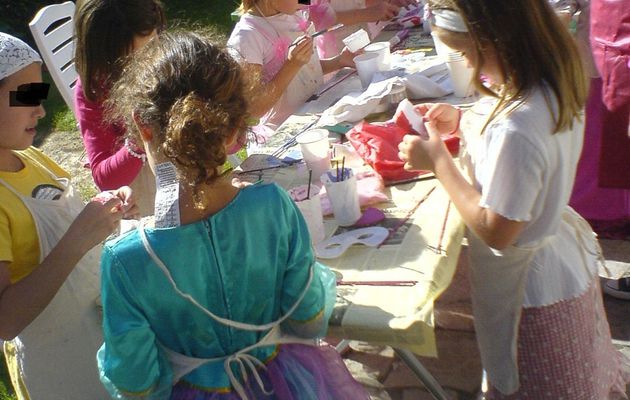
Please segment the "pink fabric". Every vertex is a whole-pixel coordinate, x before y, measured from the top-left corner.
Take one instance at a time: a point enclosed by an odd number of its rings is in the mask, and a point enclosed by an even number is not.
[[[336,14],[331,5],[329,0],[312,0],[310,5],[308,6],[309,18],[314,24],[316,32],[325,29],[326,29],[333,25],[336,21]],[[319,57],[322,58],[330,58],[336,56],[340,51],[337,45],[336,37],[334,32],[329,32],[319,36],[315,39]]]
[[[129,184],[135,179],[143,165],[141,160],[130,155],[123,145],[125,129],[104,122],[104,109],[102,103],[92,102],[85,98],[80,79],[74,89],[74,101],[75,111],[79,124],[84,145],[88,158],[94,181],[100,190],[112,190]]]
[[[247,386],[246,390],[250,399],[298,400],[303,399],[334,400],[366,400],[370,398],[366,390],[351,376],[339,354],[329,345],[316,347],[296,344],[281,345],[279,354],[266,365],[267,370],[260,373],[266,388],[273,389],[273,395],[265,395],[256,383],[252,382]],[[171,399],[175,400],[241,400],[240,396],[232,391],[225,393],[209,391],[194,387],[184,382],[180,382],[174,386]]]
[[[389,200],[384,191],[385,189],[383,179],[376,173],[372,171],[365,171],[356,174],[357,184],[357,191],[359,195],[359,202],[361,207],[381,203]],[[332,205],[326,193],[326,190],[323,184],[319,193],[321,202],[322,213],[324,216],[333,214]]]
[[[595,278],[585,293],[576,298],[564,300],[552,305],[542,307],[524,308],[519,326],[518,349],[518,362],[520,386],[519,391],[507,397],[491,387],[486,395],[486,399],[527,400],[586,400],[625,399],[625,384],[630,381],[630,362],[619,352],[613,346],[603,304],[598,278]]]
[[[630,104],[630,8],[627,1],[613,0],[592,0],[590,12],[591,18],[591,46],[595,62],[603,80],[603,89],[602,94],[604,103],[609,110],[614,111],[618,108]]]
[[[578,165],[574,187],[570,202],[571,207],[588,220],[630,220],[630,189],[603,188],[599,176],[602,172],[613,177],[618,176],[625,177],[626,187],[630,187],[630,164],[626,169],[620,168],[608,168],[600,164],[600,159],[606,159],[605,154],[599,155],[602,148],[602,139],[606,133],[622,127],[607,123],[610,113],[602,103],[601,94],[602,79],[597,78],[591,80],[591,89],[586,108],[585,134],[582,154]],[[630,150],[630,139],[627,144]]]

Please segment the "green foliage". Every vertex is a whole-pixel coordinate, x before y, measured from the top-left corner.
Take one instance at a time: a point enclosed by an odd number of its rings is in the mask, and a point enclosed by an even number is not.
[[[16,397],[13,391],[3,355],[0,352],[0,400],[16,400]]]

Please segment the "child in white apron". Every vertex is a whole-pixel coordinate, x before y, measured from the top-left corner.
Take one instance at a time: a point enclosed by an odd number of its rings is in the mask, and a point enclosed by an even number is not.
[[[597,273],[601,255],[595,236],[585,220],[568,206],[583,139],[582,112],[586,95],[586,82],[577,48],[566,30],[544,0],[525,2],[466,2],[466,8],[459,11],[456,0],[438,0],[432,2],[435,31],[448,46],[461,52],[478,75],[474,85],[485,97],[466,116],[481,121],[464,121],[462,162],[470,177],[465,177],[455,164],[438,135],[459,132],[461,112],[449,104],[422,105],[417,108],[427,120],[428,139],[407,135],[398,148],[406,169],[428,169],[434,171],[468,226],[471,261],[471,285],[475,329],[488,385],[485,399],[573,399],[596,400],[625,398],[625,385],[630,379],[628,361],[613,346],[603,306]],[[482,86],[478,80],[482,73],[491,86]]]
[[[260,119],[259,129],[255,132],[263,139],[271,135],[279,125],[304,104],[323,82],[324,74],[346,67],[354,67],[353,54],[346,49],[327,59],[320,59],[314,49],[313,39],[307,36],[316,32],[311,23],[299,12],[297,0],[291,1],[280,9],[276,9],[271,0],[247,0],[242,3],[241,9],[243,13],[231,34],[228,43],[234,54],[244,64],[249,66],[248,70],[253,74],[258,74],[255,90],[252,94],[251,114]]]
[[[111,93],[117,100],[115,114],[126,121],[128,131],[144,144],[151,168],[156,172],[158,184],[156,209],[170,210],[163,214],[157,213],[153,221],[145,220],[139,229],[105,244],[102,262],[102,290],[105,342],[98,355],[102,380],[114,398],[238,400],[242,399],[321,400],[368,400],[368,393],[352,378],[334,347],[318,344],[315,339],[323,335],[335,300],[335,279],[330,270],[316,262],[304,219],[285,191],[274,184],[259,184],[236,188],[220,170],[232,143],[246,127],[247,103],[245,79],[237,62],[205,37],[192,33],[163,33],[138,53]]]
[[[5,354],[12,381],[19,399],[107,399],[107,394],[99,383],[95,354],[102,340],[101,324],[96,302],[99,292],[99,243],[112,233],[125,212],[137,212],[127,188],[110,195],[110,200],[90,203],[86,208],[74,191],[66,173],[51,160],[31,146],[37,121],[45,115],[41,102],[46,96],[46,91],[34,90],[41,87],[41,60],[36,52],[19,39],[0,32],[0,197],[0,314],[0,330],[5,340]]]

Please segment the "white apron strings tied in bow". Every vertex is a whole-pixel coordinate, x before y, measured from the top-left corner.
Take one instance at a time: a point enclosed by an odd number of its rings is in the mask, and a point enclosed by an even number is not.
[[[245,389],[233,372],[231,367],[231,363],[237,363],[244,381],[248,379],[247,368],[249,370],[262,391],[266,394],[274,393],[266,389],[256,367],[261,367],[266,370],[266,366],[259,359],[247,353],[257,348],[284,343],[297,343],[311,345],[316,345],[315,339],[305,339],[282,334],[280,326],[297,308],[305,296],[314,276],[314,262],[309,269],[309,276],[305,286],[297,300],[285,314],[275,321],[262,325],[253,325],[220,317],[210,311],[197,302],[191,295],[180,290],[167,267],[157,255],[148,241],[143,224],[139,228],[139,234],[146,251],[171,284],[176,293],[214,320],[226,326],[249,331],[269,331],[260,341],[242,349],[231,355],[206,359],[191,357],[176,352],[161,344],[160,346],[173,368],[173,376],[174,382],[201,366],[210,362],[223,361],[225,370],[232,386],[238,395],[244,400],[248,399]]]

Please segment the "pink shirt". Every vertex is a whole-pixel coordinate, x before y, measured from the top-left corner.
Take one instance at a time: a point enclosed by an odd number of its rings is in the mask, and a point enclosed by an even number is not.
[[[135,179],[143,165],[141,160],[131,155],[124,147],[124,135],[125,131],[123,127],[106,123],[103,119],[104,108],[102,103],[89,101],[84,95],[81,83],[79,79],[74,89],[74,102],[75,110],[94,181],[100,190],[109,190],[128,185]]]

